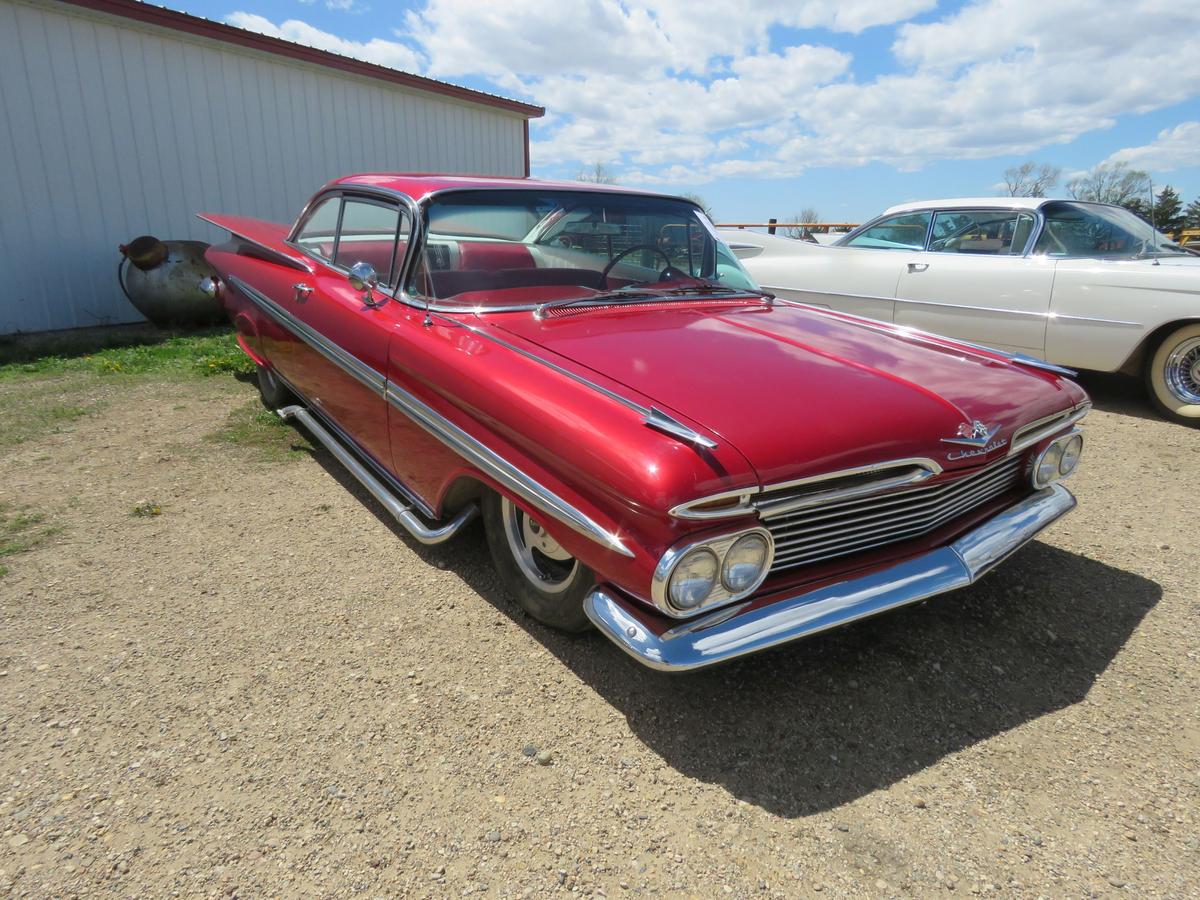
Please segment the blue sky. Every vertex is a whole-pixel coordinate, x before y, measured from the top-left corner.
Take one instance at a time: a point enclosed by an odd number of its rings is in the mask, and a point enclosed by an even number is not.
[[[1187,202],[1200,197],[1200,69],[1187,61],[1200,59],[1200,6],[1163,0],[1055,0],[980,0],[964,3],[929,0],[732,0],[710,5],[687,0],[508,0],[504,3],[446,0],[383,4],[369,0],[168,0],[172,8],[547,107],[548,116],[532,125],[533,174],[566,178],[599,161],[622,183],[702,195],[722,221],[787,218],[809,206],[827,220],[859,221],[905,199],[996,194],[1004,169],[1027,159],[1063,167],[1064,179],[1105,161],[1123,161],[1150,172],[1156,187],[1169,182]]]

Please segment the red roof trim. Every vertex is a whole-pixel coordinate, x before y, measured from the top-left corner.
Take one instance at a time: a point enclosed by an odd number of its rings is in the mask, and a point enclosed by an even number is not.
[[[481,105],[517,113],[528,119],[544,116],[544,108],[408,73],[252,32],[185,13],[132,0],[57,0],[62,3],[284,57]]]

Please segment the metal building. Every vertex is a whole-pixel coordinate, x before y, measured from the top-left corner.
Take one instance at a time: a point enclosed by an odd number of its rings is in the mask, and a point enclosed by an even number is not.
[[[115,277],[119,244],[146,232],[168,239],[220,240],[222,234],[194,217],[197,211],[218,211],[289,222],[312,191],[332,177],[362,170],[431,171],[519,176],[528,174],[528,119],[544,114],[541,108],[370,64],[131,0],[0,0],[0,293],[0,334],[138,321],[140,317],[120,293]]]

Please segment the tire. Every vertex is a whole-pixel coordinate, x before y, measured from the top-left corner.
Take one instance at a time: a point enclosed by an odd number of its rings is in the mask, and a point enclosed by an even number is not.
[[[1200,428],[1200,323],[1193,323],[1176,329],[1164,337],[1148,360],[1145,372],[1146,387],[1153,405],[1168,420]]]
[[[576,633],[588,630],[591,626],[583,608],[584,599],[596,581],[593,574],[584,564],[566,554],[542,527],[539,521],[529,516],[512,501],[493,492],[487,492],[482,500],[482,516],[490,552],[500,578],[525,612],[540,623],[561,631]],[[546,548],[551,555],[544,554],[541,548]]]
[[[256,377],[257,384],[263,404],[270,410],[275,411],[294,402],[296,398],[283,384],[270,367],[264,366],[257,366]]]

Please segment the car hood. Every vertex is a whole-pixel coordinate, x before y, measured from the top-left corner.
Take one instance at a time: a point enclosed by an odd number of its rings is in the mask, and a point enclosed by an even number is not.
[[[985,454],[961,455],[968,447],[942,442],[976,420],[1000,429],[993,440],[1007,442],[1016,427],[1078,403],[1087,396],[1074,384],[1049,372],[1016,365],[887,324],[787,305],[708,308],[676,302],[650,307],[554,311],[541,321],[527,312],[483,317],[483,321],[556,355],[556,364],[570,361],[632,389],[646,401],[707,430],[740,450],[764,484],[893,459],[928,456],[947,469],[978,465],[1003,455],[1002,445]]]

